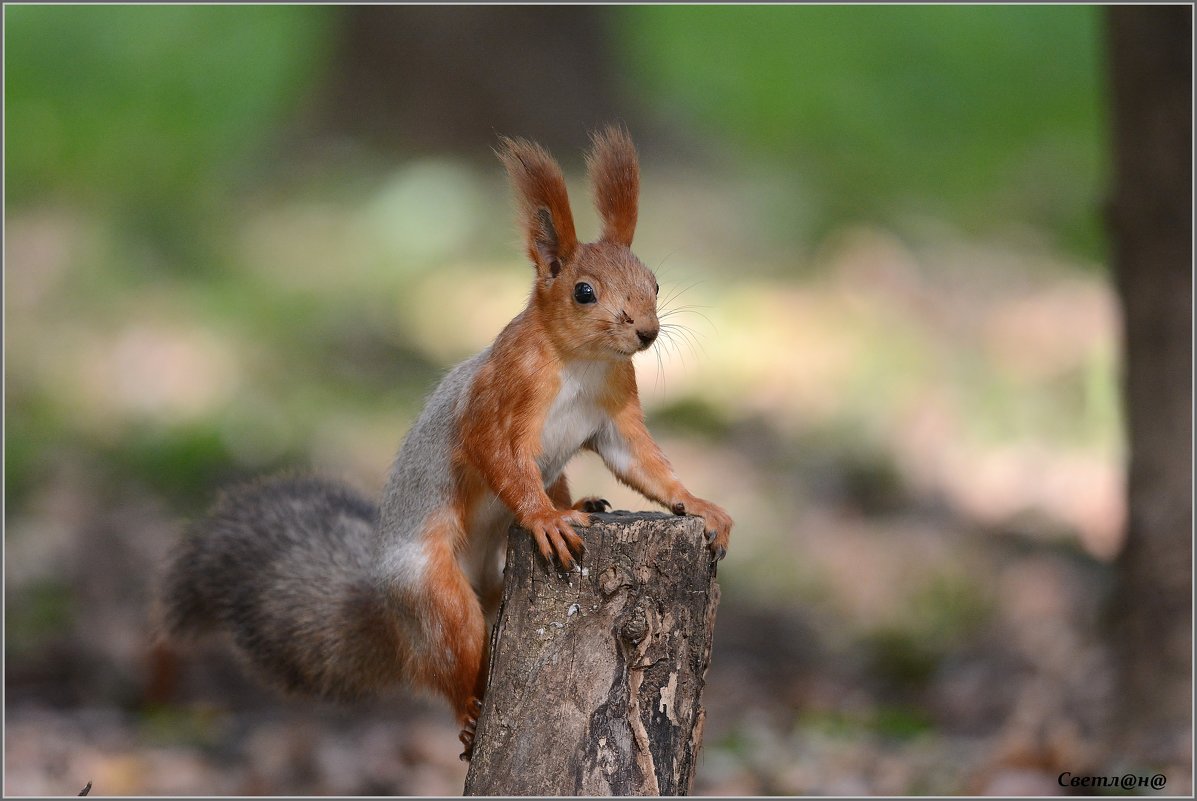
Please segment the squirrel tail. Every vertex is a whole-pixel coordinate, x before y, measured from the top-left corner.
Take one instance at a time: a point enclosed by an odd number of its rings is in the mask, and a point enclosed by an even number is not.
[[[378,522],[378,508],[347,488],[315,478],[272,478],[229,490],[175,551],[165,577],[161,598],[166,634],[175,637],[225,630],[252,664],[285,690],[334,698],[358,697],[398,680],[401,669],[397,631],[374,569]]]

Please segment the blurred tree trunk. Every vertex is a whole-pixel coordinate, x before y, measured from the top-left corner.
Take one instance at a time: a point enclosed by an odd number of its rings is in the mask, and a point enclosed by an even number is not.
[[[1124,334],[1124,391],[1129,449],[1129,522],[1124,550],[1120,556],[1112,635],[1120,673],[1120,746],[1129,760],[1161,763],[1190,760],[1192,551],[1191,416],[1192,257],[1191,246],[1191,6],[1109,6],[1108,10],[1114,145],[1114,190],[1111,208],[1114,271],[1122,303]]]
[[[587,132],[605,121],[627,120],[628,108],[616,97],[614,59],[606,29],[613,10],[594,6],[396,6],[354,5],[337,9],[342,27],[321,115],[335,132],[365,139],[376,145],[418,150],[458,149],[486,154],[497,133],[530,137],[563,154],[580,150],[587,142]]]

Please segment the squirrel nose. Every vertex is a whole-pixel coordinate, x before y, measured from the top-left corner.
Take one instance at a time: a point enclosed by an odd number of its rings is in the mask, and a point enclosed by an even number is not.
[[[641,346],[645,348],[649,346],[656,338],[659,332],[659,328],[655,328],[647,330],[637,330],[637,335],[641,343]]]

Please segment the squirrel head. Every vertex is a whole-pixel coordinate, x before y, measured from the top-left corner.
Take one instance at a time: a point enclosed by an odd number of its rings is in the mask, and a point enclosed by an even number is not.
[[[597,242],[578,243],[563,175],[558,164],[541,146],[527,140],[503,138],[497,153],[507,170],[519,204],[519,224],[526,237],[527,252],[537,272],[530,305],[543,319],[545,328],[559,350],[577,358],[626,359],[651,345],[660,331],[656,305],[658,285],[654,274],[630,251],[638,214],[639,172],[637,152],[626,130],[612,125],[592,134],[592,145],[586,156],[587,170],[603,229]]]

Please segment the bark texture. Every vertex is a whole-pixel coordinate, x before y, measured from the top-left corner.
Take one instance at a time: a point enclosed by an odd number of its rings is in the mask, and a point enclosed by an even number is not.
[[[719,595],[714,566],[704,540],[702,519],[655,513],[594,514],[592,527],[578,530],[588,548],[579,569],[568,574],[546,567],[527,533],[515,528],[509,540],[503,600],[492,636],[489,681],[465,789],[466,795],[678,795],[690,791],[703,729],[701,695],[710,658],[715,613]]]
[[[1129,526],[1120,561],[1112,635],[1121,673],[1119,726],[1122,752],[1131,759],[1150,763],[1187,762],[1191,757],[1192,506],[1191,445],[1192,383],[1191,118],[1191,6],[1127,6],[1108,7],[1114,146],[1114,191],[1110,211],[1115,275],[1122,304],[1124,328],[1124,391],[1129,451]]]

